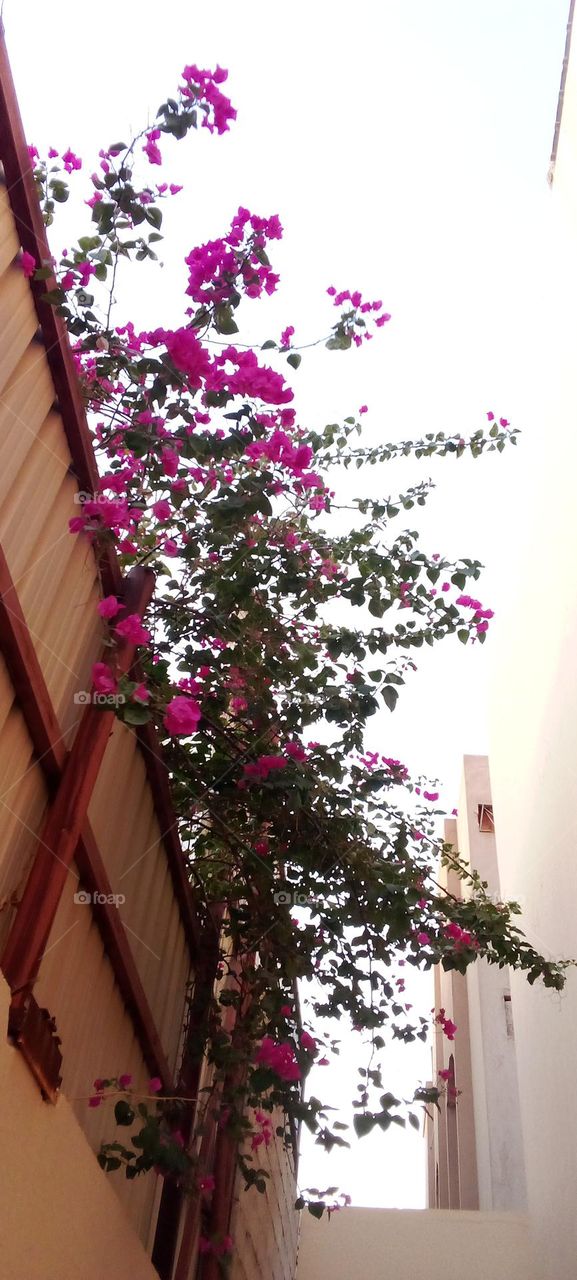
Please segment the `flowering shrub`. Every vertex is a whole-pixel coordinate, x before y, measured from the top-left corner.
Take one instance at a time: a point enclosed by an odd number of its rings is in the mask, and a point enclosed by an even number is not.
[[[130,727],[153,720],[164,744],[181,835],[201,914],[215,903],[226,904],[218,988],[198,1038],[214,1072],[207,1103],[217,1097],[221,1124],[249,1145],[239,1159],[246,1179],[263,1191],[266,1174],[253,1163],[270,1139],[273,1112],[285,1118],[275,1131],[282,1138],[303,1119],[327,1149],[347,1142],[318,1099],[303,1097],[302,1084],[314,1060],[327,1064],[338,1046],[323,1026],[344,1016],[370,1040],[370,1067],[363,1068],[354,1127],[358,1135],[394,1124],[419,1124],[414,1107],[439,1101],[439,1089],[418,1087],[407,1102],[385,1092],[378,1058],[392,1040],[426,1039],[429,1023],[407,1004],[398,965],[465,970],[477,957],[521,969],[559,990],[564,969],[540,956],[515,927],[516,904],[494,904],[477,876],[435,837],[438,793],[411,779],[404,763],[368,746],[369,721],[382,708],[392,712],[418,649],[450,638],[483,644],[493,612],[468,593],[481,574],[479,562],[427,553],[413,530],[394,530],[398,516],[426,504],[432,486],[423,480],[396,497],[385,497],[380,473],[377,497],[339,500],[334,468],[380,467],[398,457],[477,456],[517,440],[504,417],[465,437],[440,433],[366,447],[358,414],[319,429],[300,423],[289,377],[301,362],[292,325],[254,350],[236,340],[241,305],[276,291],[279,281],[268,254],[283,232],[279,218],[238,209],[227,232],[189,251],[182,279],[182,321],[145,330],[120,310],[122,276],[131,263],[153,259],[162,236],[163,202],[181,192],[177,185],[159,181],[166,145],[200,125],[220,135],[236,115],[222,89],[227,72],[185,67],[179,89],[159,109],[155,122],[129,144],[116,143],[101,152],[85,204],[91,227],[52,264],[22,256],[22,267],[67,322],[101,470],[100,491],[86,496],[70,532],[100,550],[112,543],[124,568],[146,561],[156,572],[156,593],[145,623],[136,613],[116,624],[119,602],[109,595],[98,605],[110,657],[92,670],[95,690],[118,694],[115,713]],[[132,1101],[126,1077],[96,1083],[93,1106],[120,1090],[114,1113],[120,1127],[142,1122],[131,1147],[107,1143],[101,1156],[105,1169],[123,1168],[130,1179],[152,1168],[210,1196],[213,1182],[178,1140],[178,1100]],[[381,302],[332,286],[325,347],[334,352],[354,348],[379,333],[390,320]],[[71,151],[42,160],[30,149],[47,225],[68,196],[67,177],[84,173],[82,161]],[[138,670],[117,677],[114,654],[122,640],[140,645]],[[464,880],[463,900],[448,895],[435,879],[439,857]],[[306,1030],[293,1000],[296,982],[308,995]],[[450,1040],[457,1029],[442,1009],[435,1017]],[[228,1252],[229,1238],[204,1242],[205,1251]],[[233,1006],[240,1034],[228,1031],[222,1017]],[[241,976],[228,958],[244,957]]]

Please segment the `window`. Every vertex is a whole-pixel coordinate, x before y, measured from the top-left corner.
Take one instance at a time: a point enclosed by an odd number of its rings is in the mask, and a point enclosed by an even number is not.
[[[477,808],[478,814],[478,824],[480,832],[489,833],[494,833],[494,825],[493,808],[491,804],[479,804]]]

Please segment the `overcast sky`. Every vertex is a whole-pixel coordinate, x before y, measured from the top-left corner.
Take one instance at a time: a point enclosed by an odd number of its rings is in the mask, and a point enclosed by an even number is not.
[[[229,92],[239,116],[229,136],[219,139],[202,134],[167,152],[172,177],[186,186],[166,217],[171,247],[164,271],[148,271],[129,295],[142,323],[168,324],[182,315],[182,257],[195,244],[224,232],[239,203],[260,214],[280,213],[286,237],[273,253],[284,280],[278,296],[248,315],[254,340],[278,335],[283,324],[294,324],[297,342],[317,338],[330,324],[325,288],[331,284],[383,299],[392,323],[358,353],[324,353],[305,359],[294,380],[301,420],[317,427],[368,404],[367,432],[381,440],[439,428],[472,432],[492,409],[534,437],[544,428],[543,378],[534,376],[555,345],[554,294],[562,256],[551,227],[551,199],[546,180],[556,110],[569,0],[366,0],[295,0],[285,7],[255,0],[197,3],[193,0],[102,0],[96,5],[70,0],[4,0],[4,19],[13,71],[29,140],[40,148],[69,146],[85,157],[151,119],[187,61],[230,68]],[[448,459],[433,468],[438,487],[420,524],[429,550],[480,558],[488,566],[477,595],[497,612],[487,645],[464,649],[457,641],[419,659],[419,670],[392,717],[387,711],[374,723],[371,745],[442,781],[448,810],[456,802],[461,756],[487,750],[486,701],[492,654],[509,583],[507,493],[524,482],[524,465],[513,456],[460,463]],[[339,1182],[358,1204],[423,1205],[424,1169],[418,1135],[388,1134],[364,1140],[339,1168],[306,1152],[303,1184]],[[432,472],[430,463],[371,475],[352,489],[390,493]],[[386,1086],[397,1090],[427,1075],[427,1051],[412,1058],[404,1050],[391,1061]],[[326,1069],[336,1096],[346,1095],[352,1060],[347,1055],[339,1068]]]

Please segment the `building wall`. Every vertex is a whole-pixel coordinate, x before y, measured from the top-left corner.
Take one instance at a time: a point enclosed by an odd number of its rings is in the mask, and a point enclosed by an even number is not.
[[[349,1280],[362,1275],[363,1280],[465,1280],[541,1280],[533,1258],[528,1218],[512,1213],[489,1213],[464,1211],[355,1209],[350,1208],[317,1221],[304,1212],[301,1228],[297,1280]]]
[[[519,1099],[516,1049],[507,998],[511,995],[511,980],[509,970],[496,968],[481,960],[469,967],[465,980],[466,985],[471,1059],[471,1081],[474,1110],[479,1191],[479,1208],[487,1210],[525,1210],[527,1206],[522,1127]],[[500,843],[498,830],[481,831],[479,824],[479,806],[491,806],[492,798],[487,757],[465,755],[457,825],[457,845],[461,855],[487,884],[489,893],[498,901],[501,895],[497,858]]]
[[[433,1082],[438,1083],[438,1070],[452,1070],[453,1078],[444,1085],[445,1092],[438,1109],[432,1108],[427,1120],[428,1160],[428,1206],[442,1209],[525,1210],[527,1203],[522,1130],[515,1047],[511,1014],[510,973],[481,960],[470,966],[465,975],[437,966],[435,973],[435,1009],[443,1008],[458,1028],[453,1042],[448,1041],[437,1025],[433,1042]],[[444,840],[480,875],[497,901],[500,895],[495,834],[492,824],[491,792],[487,757],[465,756],[458,817],[445,822]],[[440,867],[439,880],[455,898],[466,894],[466,887],[454,871]],[[451,1085],[459,1091],[456,1101],[451,1098]],[[480,826],[480,807],[484,818]]]
[[[490,755],[502,894],[519,899],[523,910],[521,924],[531,942],[550,958],[577,957],[577,662],[577,522],[575,518],[575,479],[577,468],[577,35],[574,31],[551,197],[551,266],[562,257],[555,308],[540,316],[540,325],[555,327],[557,339],[553,357],[534,372],[535,392],[546,406],[539,437],[527,440],[524,468],[531,484],[523,507],[513,491],[507,523],[517,530],[518,548],[495,634],[495,675],[493,687],[493,731]],[[577,977],[571,970],[562,996],[546,990],[539,981],[532,989],[521,975],[513,976],[512,991],[529,1206],[545,1280],[574,1280],[577,1255],[577,1215],[575,1211],[577,1120],[574,1098],[577,1051]]]
[[[2,1158],[0,1164],[0,1199],[2,1206],[0,1233],[0,1271],[4,1280],[102,1280],[106,1276],[113,1280],[159,1280],[109,1180],[104,1176],[67,1100],[62,1096],[55,1106],[44,1103],[21,1055],[1,1035],[0,1040],[0,1098],[10,1103],[2,1108]],[[10,993],[4,979],[0,976],[0,1025],[6,1026]]]
[[[269,1173],[264,1194],[252,1188],[246,1192],[241,1176],[237,1181],[231,1225],[231,1233],[234,1243],[234,1253],[231,1261],[230,1280],[294,1280],[300,1215],[293,1209],[297,1193],[293,1154],[285,1149],[277,1138],[267,1147],[259,1146],[256,1157],[259,1165]]]

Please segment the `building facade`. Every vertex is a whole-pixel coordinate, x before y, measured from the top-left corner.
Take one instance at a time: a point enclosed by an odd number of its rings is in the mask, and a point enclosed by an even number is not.
[[[428,1126],[428,1207],[525,1212],[527,1204],[510,976],[507,969],[499,969],[482,960],[469,967],[466,975],[435,968],[435,1008],[444,1008],[458,1029],[454,1042],[448,1042],[439,1026],[434,1036],[432,1082],[440,1083],[439,1071],[447,1074],[442,1109],[431,1108]],[[445,840],[473,870],[479,873],[495,902],[502,899],[488,760],[481,756],[465,756],[457,818],[445,823]],[[449,892],[460,897],[464,887],[455,872],[441,870],[441,877]]]

